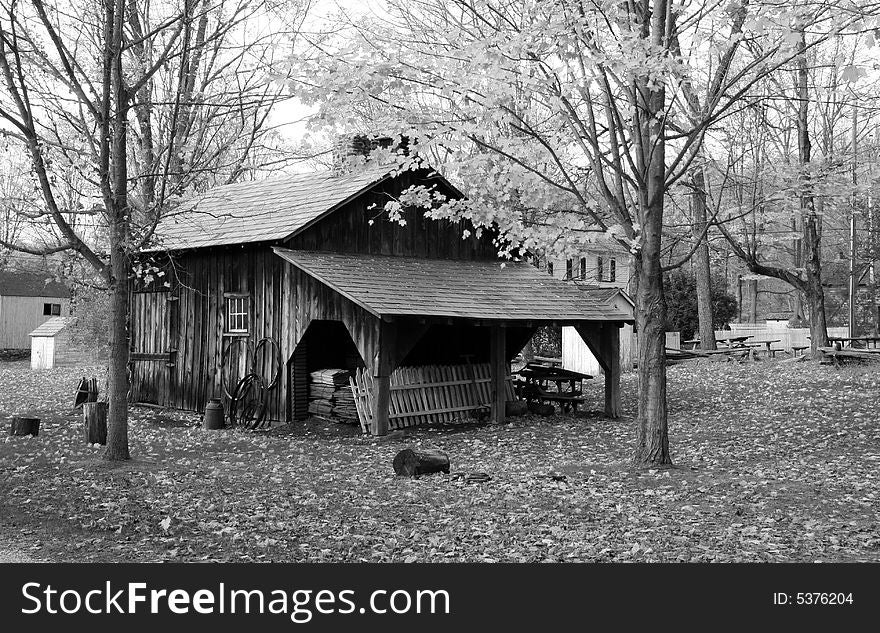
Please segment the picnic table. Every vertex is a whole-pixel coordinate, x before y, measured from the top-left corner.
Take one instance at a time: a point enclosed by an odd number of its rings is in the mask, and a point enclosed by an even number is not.
[[[735,335],[737,336],[716,337],[716,343],[725,346],[730,349],[737,347],[742,347],[748,339],[753,337],[750,335]],[[698,339],[690,339],[682,342],[685,344],[692,344],[691,350],[696,349],[702,340]]]
[[[778,349],[771,349],[771,344],[781,342],[781,339],[767,339],[769,340],[753,341],[744,343],[744,347],[755,348],[760,348],[761,346],[765,346],[768,356],[775,357],[775,351],[783,351]]]
[[[880,348],[880,336],[865,336],[845,337],[829,336],[828,339],[830,345],[834,345],[836,343],[840,343],[842,347],[856,348],[854,344],[859,342],[864,343],[864,348]]]
[[[577,406],[585,401],[582,395],[582,381],[592,379],[593,376],[557,367],[550,367],[535,363],[528,363],[525,367],[513,373],[523,379],[517,387],[520,396],[527,401],[537,400],[541,402],[558,403],[563,411],[572,410],[577,412]],[[555,385],[555,391],[549,391],[551,385]]]

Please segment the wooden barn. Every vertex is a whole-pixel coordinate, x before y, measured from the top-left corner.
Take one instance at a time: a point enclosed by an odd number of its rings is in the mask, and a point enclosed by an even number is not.
[[[69,290],[65,285],[54,280],[52,274],[21,271],[0,271],[0,349],[31,349],[30,333],[41,324],[56,316],[65,316],[69,314],[70,294]]]
[[[287,422],[308,416],[308,374],[324,368],[358,369],[370,377],[369,405],[373,434],[388,432],[392,376],[399,367],[488,366],[486,407],[495,421],[504,418],[509,363],[540,325],[574,325],[598,358],[606,374],[606,414],[617,415],[619,395],[619,329],[632,316],[525,263],[499,261],[491,232],[475,233],[467,223],[425,219],[423,210],[405,210],[403,224],[376,217],[383,205],[413,183],[432,184],[449,196],[462,196],[449,182],[431,171],[409,172],[394,176],[387,166],[295,175],[217,188],[159,224],[156,247],[142,255],[162,271],[134,293],[131,319],[134,400],[201,412],[209,398],[222,398],[247,368],[264,376],[269,419]],[[452,388],[459,384],[437,372],[435,380]]]

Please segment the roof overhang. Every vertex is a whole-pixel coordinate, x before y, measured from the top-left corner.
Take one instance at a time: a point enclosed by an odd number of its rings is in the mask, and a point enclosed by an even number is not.
[[[304,251],[272,247],[278,256],[375,316],[384,319],[414,317],[431,321],[464,319],[473,322],[539,325],[552,323],[560,325],[594,322],[632,323],[633,314],[610,301],[591,296],[571,283],[556,279],[524,262],[452,260]]]

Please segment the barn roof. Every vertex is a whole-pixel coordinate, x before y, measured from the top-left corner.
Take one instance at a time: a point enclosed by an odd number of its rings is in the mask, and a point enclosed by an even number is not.
[[[37,273],[18,271],[0,271],[0,296],[44,297],[61,298],[70,298],[70,291],[64,284],[57,282],[51,274],[45,273]]]
[[[391,167],[366,167],[347,173],[335,174],[329,170],[274,178],[260,181],[221,186],[185,203],[162,219],[156,229],[152,247],[145,250],[174,250],[280,240],[288,237],[335,210],[353,198],[389,177]]]
[[[52,317],[28,334],[32,337],[53,337],[74,321],[74,317]]]
[[[574,280],[574,285],[580,290],[599,300],[607,302],[612,301],[615,297],[620,296],[628,303],[635,308],[634,300],[622,289],[618,287],[599,286],[597,285]]]
[[[293,250],[275,247],[276,254],[376,316],[418,316],[451,317],[486,320],[557,321],[632,321],[632,314],[621,312],[605,300],[584,298],[588,294],[567,282],[555,279],[527,263],[519,262],[451,260],[334,253]]]

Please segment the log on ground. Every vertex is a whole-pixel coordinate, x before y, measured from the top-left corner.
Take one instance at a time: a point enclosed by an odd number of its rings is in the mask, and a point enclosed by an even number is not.
[[[397,476],[404,476],[417,477],[424,474],[430,474],[439,472],[450,473],[450,462],[447,454],[438,450],[416,450],[408,448],[400,451],[393,459],[393,467]]]

